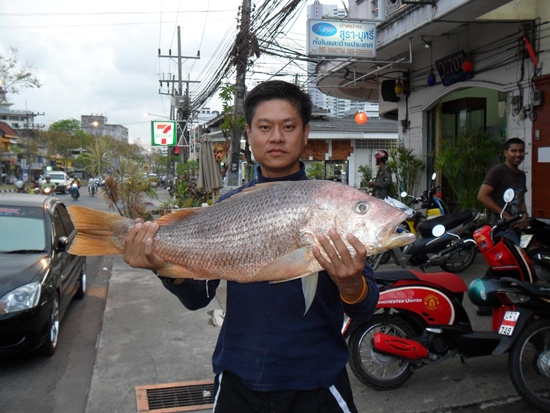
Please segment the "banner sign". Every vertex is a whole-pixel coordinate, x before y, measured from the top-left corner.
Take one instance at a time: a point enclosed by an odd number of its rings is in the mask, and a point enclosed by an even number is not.
[[[465,73],[462,68],[462,65],[466,55],[464,51],[460,51],[435,61],[436,66],[442,82],[442,86],[449,86],[458,82],[467,80],[473,77],[473,72]]]
[[[367,22],[344,20],[307,20],[307,56],[336,57],[345,57],[376,58],[376,22]]]
[[[175,121],[151,121],[152,129],[152,139],[151,146],[175,146],[177,143],[177,130]]]

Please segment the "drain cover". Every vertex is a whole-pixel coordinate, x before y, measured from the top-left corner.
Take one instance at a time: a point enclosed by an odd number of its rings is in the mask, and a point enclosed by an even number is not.
[[[161,413],[169,413],[184,412],[205,409],[212,409],[214,400],[214,380],[204,380],[202,381],[197,381],[140,386],[135,386],[138,413],[152,412]]]

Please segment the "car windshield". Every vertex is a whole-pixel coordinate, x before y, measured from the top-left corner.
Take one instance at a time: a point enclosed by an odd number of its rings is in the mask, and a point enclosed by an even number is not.
[[[42,208],[30,207],[8,206],[0,205],[0,234],[6,235],[0,237],[0,253],[42,251],[46,250],[46,239],[44,217],[44,211]]]
[[[51,173],[49,174],[51,179],[62,180],[64,179],[64,175],[63,174],[59,174]]]

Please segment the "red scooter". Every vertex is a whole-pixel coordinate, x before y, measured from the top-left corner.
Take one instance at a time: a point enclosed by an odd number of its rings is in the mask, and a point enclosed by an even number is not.
[[[427,273],[411,270],[401,270],[377,272],[376,277],[380,292],[378,311],[372,319],[356,328],[350,336],[348,342],[350,353],[350,367],[359,380],[368,386],[380,390],[397,389],[419,368],[455,357],[474,357],[491,355],[503,337],[498,334],[504,315],[509,308],[496,298],[496,290],[500,287],[499,280],[501,276],[513,277],[522,281],[533,282],[535,275],[531,264],[523,250],[504,238],[496,235],[500,230],[516,222],[521,217],[515,217],[509,220],[501,220],[496,227],[483,227],[474,234],[475,241],[467,239],[459,242],[476,243],[487,260],[489,267],[485,276],[475,280],[468,287],[460,277],[450,272]],[[490,331],[474,331],[467,313],[463,305],[463,300],[465,292],[476,306],[492,308],[492,327]]]

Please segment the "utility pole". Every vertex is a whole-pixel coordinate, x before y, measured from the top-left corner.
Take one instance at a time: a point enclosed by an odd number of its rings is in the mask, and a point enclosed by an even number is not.
[[[238,186],[242,183],[239,181],[239,164],[241,147],[240,138],[241,133],[238,127],[237,122],[238,117],[243,111],[244,98],[246,89],[245,82],[247,64],[250,48],[250,24],[251,4],[251,0],[243,0],[241,14],[240,26],[235,45],[235,59],[237,67],[236,70],[235,97],[233,111],[233,124],[230,148],[231,152],[231,156],[230,167],[228,173],[228,186]]]
[[[165,79],[159,80],[161,89],[164,83],[172,89],[170,93],[164,93],[159,90],[159,94],[166,94],[171,96],[170,120],[177,120],[177,147],[182,148],[180,151],[180,158],[182,162],[186,162],[188,158],[187,153],[189,149],[189,144],[186,135],[188,127],[187,122],[190,113],[189,88],[189,83],[201,83],[197,81],[182,80],[182,59],[200,59],[200,51],[197,52],[197,56],[182,56],[181,49],[181,39],[180,26],[177,27],[178,47],[178,52],[177,56],[172,56],[170,49],[168,55],[161,55],[160,48],[158,51],[158,58],[177,58],[178,76],[177,80],[173,77],[170,79]],[[172,169],[171,157],[173,153],[172,147],[167,146],[167,175],[171,175]],[[186,88],[185,97],[183,94],[183,83],[186,83]],[[174,89],[177,81],[178,88]]]

